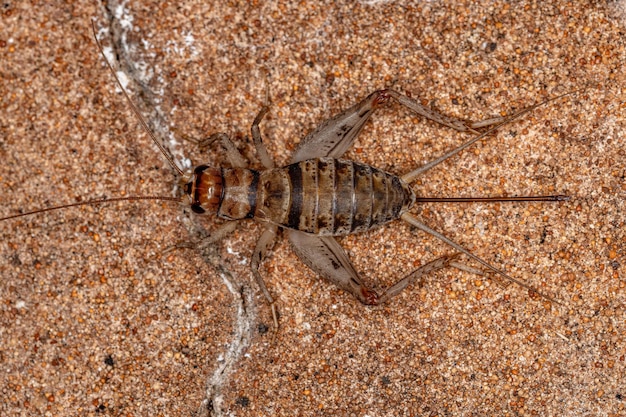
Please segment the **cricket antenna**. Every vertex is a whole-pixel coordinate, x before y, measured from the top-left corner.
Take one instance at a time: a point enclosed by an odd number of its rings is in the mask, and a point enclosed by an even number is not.
[[[76,207],[90,205],[96,205],[116,202],[125,201],[137,201],[141,200],[164,201],[168,201],[181,203],[182,199],[178,197],[160,196],[129,196],[127,197],[104,198],[75,203],[67,204],[45,208],[23,213],[16,214],[0,218],[0,222],[7,220],[33,215],[45,212],[53,211],[72,207]]]
[[[423,197],[416,197],[415,201],[420,203],[441,202],[445,203],[458,202],[554,202],[569,201],[571,196],[563,195],[547,195],[545,196],[527,196],[505,197],[457,197],[445,198]]]
[[[92,20],[92,29],[95,41],[107,65],[117,84],[120,88],[133,112],[138,119],[143,128],[148,134],[173,169],[177,172],[179,176],[184,176],[184,172],[176,163],[164,147],[157,139],[155,135],[149,127],[136,106],[131,99],[117,76],[111,64],[108,60],[104,52],[102,45],[98,39],[94,20]]]

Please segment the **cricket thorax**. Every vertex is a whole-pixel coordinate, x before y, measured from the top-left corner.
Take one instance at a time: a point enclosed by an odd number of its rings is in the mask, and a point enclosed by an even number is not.
[[[236,220],[254,217],[257,194],[257,187],[259,179],[259,172],[254,170],[241,168],[225,169],[211,168],[203,165],[196,168],[190,180],[185,186],[185,191],[191,202],[191,209],[198,214],[212,214],[227,220]]]

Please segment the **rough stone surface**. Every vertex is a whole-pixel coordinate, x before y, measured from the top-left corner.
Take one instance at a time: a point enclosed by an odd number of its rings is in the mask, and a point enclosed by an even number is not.
[[[165,249],[218,226],[212,219],[195,219],[181,204],[130,202],[66,209],[0,222],[0,415],[223,415],[252,416],[334,415],[371,416],[452,415],[624,415],[626,342],[625,127],[625,2],[400,2],[374,1],[228,2],[8,2],[1,4],[0,47],[0,216],[100,197],[178,194],[177,179],[131,112],[96,47],[90,27],[93,18],[108,55],[120,69],[130,95],[160,139],[176,157],[218,166],[226,161],[218,146],[203,151],[181,137],[200,138],[226,131],[257,168],[248,128],[269,93],[271,110],[260,128],[276,164],[285,164],[300,138],[322,121],[377,89],[393,86],[448,114],[476,121],[502,115],[567,91],[590,88],[542,107],[424,175],[413,185],[421,196],[568,194],[573,200],[564,203],[500,204],[424,204],[413,210],[420,219],[490,262],[561,301],[551,305],[524,289],[451,269],[432,275],[421,288],[412,287],[380,308],[365,307],[304,267],[281,237],[261,270],[280,310],[280,331],[273,335],[270,311],[246,266],[262,227],[247,221],[218,246],[202,251]],[[470,137],[426,122],[394,103],[376,113],[347,157],[402,174],[434,158]],[[373,232],[340,240],[368,284],[379,291],[426,261],[454,251],[399,221]]]

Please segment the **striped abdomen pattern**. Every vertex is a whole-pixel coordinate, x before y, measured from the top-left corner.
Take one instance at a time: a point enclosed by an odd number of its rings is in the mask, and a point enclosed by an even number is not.
[[[254,217],[260,220],[266,220],[284,227],[320,235],[331,235],[336,236],[365,231],[383,224],[397,218],[413,204],[415,197],[409,186],[398,177],[365,164],[343,159],[325,158],[317,158],[299,162],[281,168],[260,172]]]

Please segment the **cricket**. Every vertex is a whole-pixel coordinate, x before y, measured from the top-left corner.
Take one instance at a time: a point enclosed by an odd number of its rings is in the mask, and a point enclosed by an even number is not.
[[[224,149],[228,165],[215,167],[202,163],[190,172],[184,172],[159,142],[118,78],[97,37],[95,23],[92,22],[93,35],[100,52],[135,116],[174,171],[183,192],[182,197],[152,196],[134,196],[91,200],[15,214],[0,219],[4,222],[20,217],[85,205],[93,205],[122,201],[159,200],[187,204],[195,214],[212,216],[224,221],[212,235],[203,241],[177,245],[173,248],[200,248],[216,244],[236,228],[241,221],[254,220],[265,227],[251,256],[250,269],[260,290],[271,308],[274,327],[279,327],[276,303],[260,272],[260,268],[274,244],[279,229],[283,229],[297,257],[312,270],[366,305],[378,305],[386,302],[427,275],[446,267],[452,267],[478,274],[495,273],[502,281],[516,284],[550,302],[559,303],[555,298],[539,292],[534,287],[479,258],[464,247],[424,224],[410,212],[414,204],[423,202],[566,201],[569,197],[562,195],[512,197],[430,198],[417,196],[410,184],[421,175],[538,107],[580,91],[571,91],[530,106],[504,117],[498,117],[474,123],[444,115],[393,89],[375,91],[351,107],[323,122],[303,139],[286,166],[276,167],[262,140],[260,124],[270,109],[268,105],[263,106],[251,125],[251,136],[262,169],[253,169],[226,133],[214,134],[204,141],[198,141],[201,146],[219,142]],[[473,135],[471,139],[434,160],[403,175],[398,176],[366,164],[343,158],[375,111],[393,101],[420,116],[448,128]],[[456,252],[426,263],[403,277],[380,294],[366,286],[344,250],[334,238],[368,231],[398,219],[450,245]],[[480,265],[480,269],[468,266],[458,260],[462,255]]]

